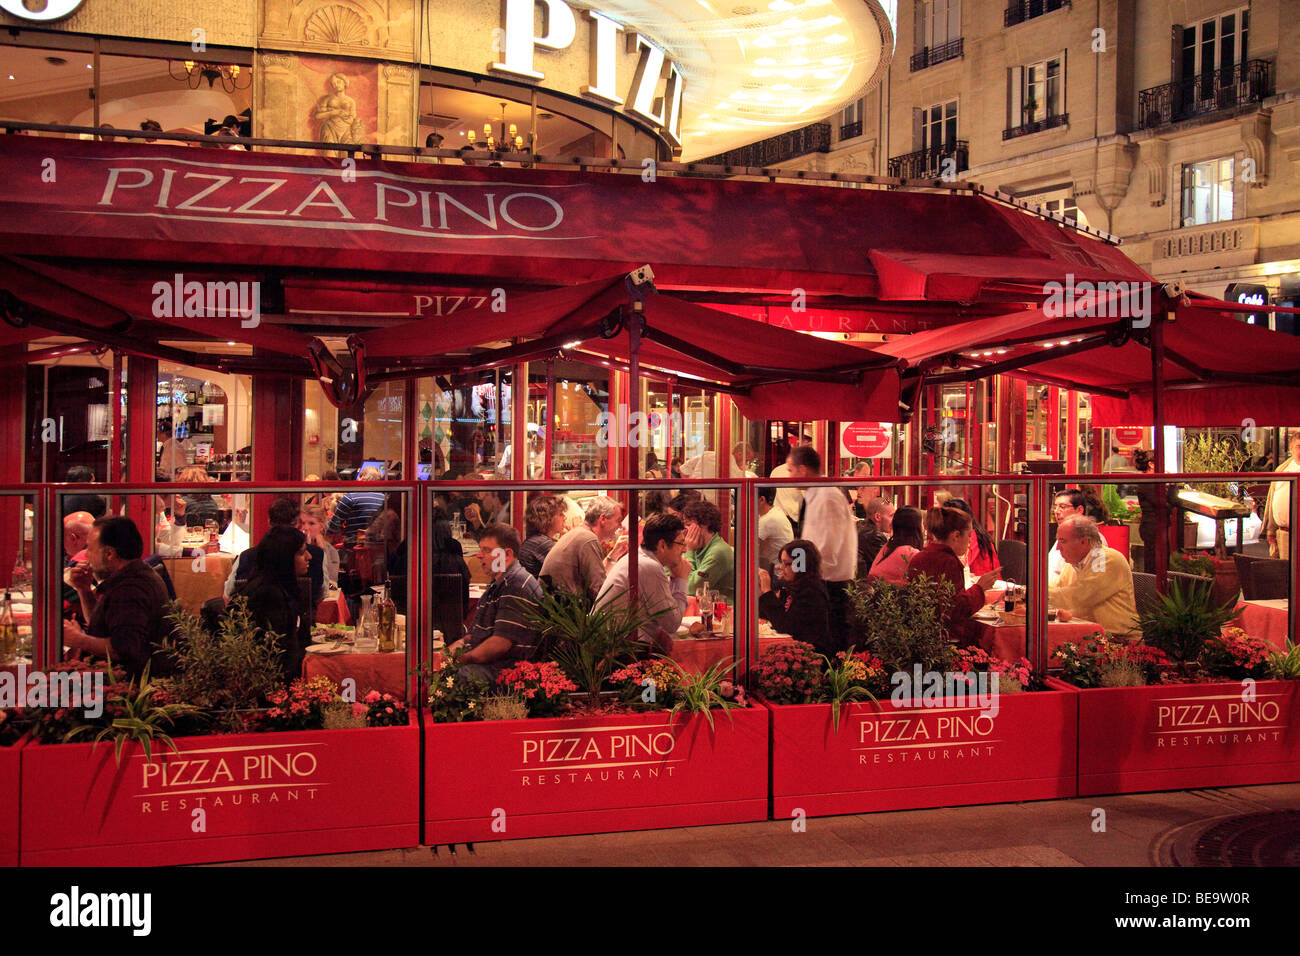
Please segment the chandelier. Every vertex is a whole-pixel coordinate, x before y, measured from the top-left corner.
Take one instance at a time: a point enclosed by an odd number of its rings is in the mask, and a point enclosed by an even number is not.
[[[501,113],[499,124],[495,129],[491,120],[484,123],[483,135],[487,150],[523,151],[525,146],[525,137],[519,133],[517,125],[506,121],[507,101],[500,101]],[[535,135],[530,129],[527,133],[528,151],[532,152]],[[476,144],[477,133],[472,129],[468,131],[467,138],[471,145]]]
[[[230,93],[251,86],[251,71],[247,71],[235,64],[220,64],[203,61],[187,60],[182,63],[183,72],[177,74],[177,62],[169,60],[169,73],[174,80],[185,83],[192,89],[197,89],[205,78],[210,89],[219,80],[224,91]]]

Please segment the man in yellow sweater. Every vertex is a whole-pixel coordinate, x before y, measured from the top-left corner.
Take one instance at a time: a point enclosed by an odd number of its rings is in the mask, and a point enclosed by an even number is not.
[[[1067,612],[1069,617],[1085,619],[1101,625],[1107,633],[1126,638],[1139,637],[1132,571],[1125,557],[1119,552],[1106,546],[1095,521],[1083,515],[1072,515],[1062,520],[1057,531],[1057,546],[1066,563],[1056,586],[1048,588],[1048,603]]]

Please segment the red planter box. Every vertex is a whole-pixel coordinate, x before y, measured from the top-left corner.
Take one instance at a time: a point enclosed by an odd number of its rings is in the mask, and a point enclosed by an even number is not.
[[[17,866],[19,861],[20,793],[20,758],[23,745],[21,741],[18,745],[0,748],[0,866]]]
[[[120,768],[115,765],[112,744],[29,745],[22,750],[21,864],[26,865],[167,865],[406,847],[419,844],[419,731],[413,720],[405,727],[375,728],[178,738],[179,757],[164,748],[150,764],[134,744],[124,749]]]
[[[841,710],[839,730],[835,731],[829,704],[767,705],[772,711],[772,793],[775,819],[789,819],[798,809],[811,816],[1069,797],[1076,796],[1077,692],[1070,689],[1000,696],[998,715],[989,717],[976,708],[916,707],[897,708],[888,700],[847,705]]]
[[[1088,795],[1300,781],[1300,681],[1260,681],[1255,684],[1255,701],[1244,701],[1241,682],[1079,689],[1079,795]]]
[[[713,730],[703,718],[679,716],[671,728],[666,713],[438,724],[423,714],[425,757],[425,843],[438,844],[755,821],[767,819],[768,712],[759,706],[724,714],[715,710]]]

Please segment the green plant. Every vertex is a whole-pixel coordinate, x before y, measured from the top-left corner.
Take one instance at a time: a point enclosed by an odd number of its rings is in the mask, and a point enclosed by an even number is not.
[[[245,712],[258,709],[282,686],[280,637],[272,631],[260,631],[250,612],[242,595],[232,601],[216,634],[211,633],[196,616],[183,608],[178,601],[171,603],[169,616],[176,624],[181,639],[170,636],[163,647],[176,664],[177,672],[172,681],[176,696],[216,715],[214,721],[220,730],[235,732],[245,729]]]
[[[1207,639],[1217,635],[1225,624],[1237,617],[1242,612],[1234,609],[1235,600],[1215,607],[1210,589],[1202,585],[1189,584],[1185,587],[1181,581],[1171,580],[1168,592],[1158,596],[1156,603],[1140,616],[1138,623],[1145,643],[1162,651],[1186,673],[1188,663],[1198,658]]]
[[[1182,551],[1170,553],[1170,570],[1176,572],[1211,578],[1215,576],[1215,563],[1213,558],[1210,554],[1203,552],[1195,552],[1187,553]]]
[[[1209,431],[1194,435],[1183,442],[1183,471],[1187,473],[1225,473],[1238,471],[1240,467],[1251,455],[1233,439],[1216,437]],[[1191,484],[1192,489],[1227,499],[1237,498],[1225,482],[1201,482]]]
[[[483,712],[482,719],[486,721],[503,720],[515,720],[524,719],[529,716],[529,710],[524,701],[515,695],[505,695],[488,697],[483,701],[482,708]]]
[[[743,691],[738,699],[724,693],[723,683],[736,686],[725,679],[737,664],[724,658],[704,671],[694,674],[688,674],[679,663],[660,655],[660,659],[669,660],[681,674],[674,693],[675,700],[670,710],[670,727],[679,713],[703,715],[708,722],[710,729],[714,729],[713,709],[721,709],[731,722],[730,710],[739,707],[744,708]]]
[[[1130,660],[1122,659],[1104,663],[1100,666],[1099,673],[1098,686],[1107,688],[1141,686],[1145,685],[1146,681],[1141,668],[1137,662]]]
[[[1102,500],[1108,512],[1111,523],[1122,524],[1135,519],[1140,513],[1135,509],[1131,509],[1119,494],[1116,485],[1103,485]]]
[[[639,605],[631,606],[619,600],[626,592],[596,607],[589,595],[559,590],[545,594],[526,614],[528,623],[539,631],[545,640],[552,643],[552,655],[563,671],[588,698],[591,705],[595,706],[605,683],[615,671],[630,662],[644,646],[637,638],[637,633],[668,612],[668,607],[651,613]]]
[[[175,718],[198,711],[192,705],[180,703],[159,704],[154,699],[155,689],[149,679],[149,666],[147,663],[138,683],[123,690],[110,690],[104,713],[112,715],[108,726],[86,723],[74,728],[65,735],[64,743],[92,734],[96,745],[108,738],[113,738],[115,763],[120,766],[122,750],[127,742],[133,741],[141,745],[147,761],[152,761],[152,746],[155,741],[162,743],[174,753],[180,753],[174,742],[162,726],[174,727]]]
[[[364,713],[355,713],[358,705],[341,700],[336,700],[325,706],[324,713],[323,726],[325,730],[362,728],[366,726],[366,719]]]
[[[803,704],[818,699],[825,682],[822,659],[811,645],[800,641],[793,641],[774,644],[760,652],[751,674],[753,685],[767,701],[777,704]]]
[[[1291,639],[1287,638],[1285,651],[1278,651],[1271,654],[1269,660],[1269,674],[1273,679],[1288,680],[1300,679],[1300,644]]]
[[[883,674],[879,661],[854,654],[855,648],[851,646],[848,651],[837,654],[834,662],[823,654],[822,658],[826,663],[824,696],[831,706],[834,730],[838,733],[840,713],[843,705],[848,702],[867,699],[877,703],[877,698],[866,683],[873,678],[873,668]]]
[[[1225,627],[1221,633],[1206,640],[1199,658],[1202,668],[1210,675],[1240,680],[1248,678],[1263,679],[1268,676],[1274,648],[1269,642],[1248,635],[1239,627]]]
[[[849,593],[855,616],[864,636],[866,648],[881,661],[887,673],[907,670],[919,662],[924,671],[948,671],[956,652],[945,631],[946,611],[953,599],[953,589],[950,582],[932,579],[922,574],[898,587],[882,581],[874,581],[866,585],[850,582]]]
[[[487,680],[472,674],[463,673],[462,652],[453,655],[444,655],[437,665],[429,664],[424,665],[422,676],[428,688],[427,702],[430,708],[430,715],[435,722],[453,722],[479,720],[483,719],[483,705],[490,689]]]
[[[1131,673],[1123,664],[1137,667],[1140,679],[1137,684],[1154,684],[1160,681],[1162,668],[1169,666],[1169,660],[1161,650],[1141,643],[1131,643],[1099,632],[1095,637],[1079,643],[1067,642],[1059,646],[1053,656],[1061,665],[1061,679],[1082,688],[1093,688],[1103,686],[1137,686],[1131,685],[1105,684],[1106,680],[1116,681],[1118,675]]]

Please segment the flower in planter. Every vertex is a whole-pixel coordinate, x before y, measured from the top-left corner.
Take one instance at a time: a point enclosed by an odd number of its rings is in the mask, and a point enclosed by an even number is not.
[[[392,726],[405,726],[408,721],[408,709],[406,703],[393,695],[372,690],[363,697],[365,704],[364,714],[365,726],[371,727]]]
[[[1013,662],[995,657],[977,646],[957,649],[953,667],[958,671],[971,675],[982,672],[999,673],[999,693],[1015,693],[1019,690],[1038,690],[1042,688],[1041,677],[1033,672],[1031,663],[1025,657]]]
[[[579,688],[560,668],[555,661],[534,662],[530,661],[521,661],[500,673],[496,680],[497,687],[524,700],[529,716],[536,717],[555,716],[565,709],[569,693],[576,692]]]
[[[1062,644],[1052,656],[1062,664],[1062,679],[1081,688],[1092,688],[1106,686],[1137,686],[1130,683],[1135,670],[1139,673],[1143,684],[1160,683],[1163,670],[1171,666],[1169,659],[1161,650],[1139,642],[1133,643],[1099,634],[1093,638],[1077,644],[1072,642]]]
[[[271,708],[264,716],[262,722],[264,729],[278,731],[324,729],[325,708],[339,697],[337,685],[323,676],[309,679],[299,678],[287,687],[276,691],[267,696]]]
[[[817,698],[825,685],[824,660],[809,643],[798,642],[774,644],[761,653],[752,672],[755,687],[770,702],[780,704],[801,704]]]
[[[610,675],[610,682],[620,691],[623,702],[636,708],[664,709],[670,706],[681,683],[681,672],[668,661],[660,659],[633,662]]]
[[[1199,659],[1202,667],[1209,675],[1234,679],[1254,678],[1263,680],[1270,674],[1270,659],[1275,649],[1269,642],[1248,635],[1239,627],[1225,627],[1221,635],[1206,640]]]
[[[483,719],[482,704],[490,689],[485,679],[469,676],[460,676],[462,654],[451,657],[444,657],[436,667],[427,663],[421,673],[428,686],[427,703],[430,709],[430,716],[436,722],[454,722]]]

